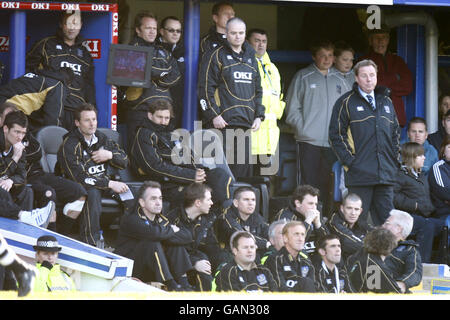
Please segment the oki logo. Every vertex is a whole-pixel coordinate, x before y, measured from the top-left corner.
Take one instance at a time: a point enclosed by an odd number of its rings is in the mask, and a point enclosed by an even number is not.
[[[20,3],[18,2],[1,2],[1,8],[6,9],[19,9],[20,7]]]
[[[93,166],[88,168],[88,173],[92,175],[97,175],[97,174],[105,172],[106,170],[104,166],[104,164],[100,164],[102,165]]]
[[[93,59],[100,59],[101,57],[101,40],[99,39],[87,39],[87,40],[83,42],[83,46],[89,51]]]
[[[91,10],[94,11],[109,11],[109,5],[98,4],[94,4],[91,6]]]
[[[79,4],[75,4],[63,3],[61,6],[61,10],[80,10]]]
[[[31,9],[40,10],[49,10],[50,6],[50,4],[48,3],[32,3],[31,5]]]
[[[113,15],[113,36],[118,36],[118,14],[116,11]]]
[[[0,36],[0,52],[5,52],[9,51],[9,37],[7,36]]]

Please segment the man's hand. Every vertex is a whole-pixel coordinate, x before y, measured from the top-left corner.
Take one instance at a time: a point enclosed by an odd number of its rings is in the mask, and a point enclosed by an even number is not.
[[[22,156],[23,152],[23,151],[25,148],[25,147],[22,142],[18,142],[13,145],[13,156],[12,158],[17,164]]]
[[[207,260],[200,260],[195,263],[194,268],[196,271],[208,274],[211,274],[211,265],[209,261]]]
[[[120,194],[123,193],[127,192],[129,189],[126,183],[125,183],[118,181],[110,180],[107,186],[115,192]]]
[[[309,224],[312,224],[315,220],[319,214],[320,217],[320,214],[318,210],[307,210],[304,215],[305,217],[305,222]]]
[[[251,128],[253,132],[254,131],[258,131],[260,127],[261,123],[261,117],[260,119],[259,117],[255,119]]]
[[[226,127],[228,124],[223,118],[223,117],[219,115],[213,119],[213,124],[214,128],[218,129],[222,129]]]
[[[99,149],[99,150],[92,152],[92,157],[91,155],[92,160],[96,163],[100,163],[105,162],[112,159],[113,155],[111,151],[104,149]]]
[[[202,169],[198,169],[196,170],[195,181],[197,183],[202,183],[206,181],[206,174],[204,170]]]
[[[10,191],[13,185],[13,181],[10,179],[6,179],[4,180],[0,180],[0,188],[1,188],[8,192]]]

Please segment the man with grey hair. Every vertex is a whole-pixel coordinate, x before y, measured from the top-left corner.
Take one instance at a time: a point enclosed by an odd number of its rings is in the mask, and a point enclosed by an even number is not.
[[[222,134],[224,151],[230,168],[235,178],[252,176],[252,167],[250,163],[250,135],[243,133],[250,129],[257,132],[264,117],[265,109],[261,99],[263,93],[254,50],[245,40],[246,26],[242,19],[236,17],[229,19],[226,25],[226,33],[227,41],[213,50],[208,51],[202,58],[199,72],[198,93],[205,127],[219,129]],[[227,137],[227,132],[233,134]]]
[[[417,249],[418,245],[413,240],[406,240],[413,228],[413,217],[408,213],[400,210],[394,209],[390,211],[390,215],[384,223],[382,227],[389,230],[393,233],[397,240],[398,245],[385,260],[386,265],[391,271],[399,287],[401,288],[402,292],[409,292],[409,288],[416,286],[422,281],[422,264],[421,257]]]
[[[345,183],[351,193],[357,193],[362,199],[363,210],[360,217],[361,221],[367,221],[369,210],[373,224],[377,226],[382,224],[386,220],[388,212],[394,208],[393,201],[393,186],[395,182],[396,173],[400,165],[400,156],[399,147],[400,131],[395,109],[389,96],[391,92],[388,88],[377,86],[377,66],[372,60],[363,60],[356,64],[354,68],[356,82],[351,90],[340,97],[334,106],[329,128],[329,138],[331,145],[339,160],[343,165],[346,171],[345,176]]]

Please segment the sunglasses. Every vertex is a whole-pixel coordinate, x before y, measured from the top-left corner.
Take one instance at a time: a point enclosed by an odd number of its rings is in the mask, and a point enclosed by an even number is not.
[[[171,29],[163,28],[170,33],[177,33],[181,34],[182,30],[180,29]]]

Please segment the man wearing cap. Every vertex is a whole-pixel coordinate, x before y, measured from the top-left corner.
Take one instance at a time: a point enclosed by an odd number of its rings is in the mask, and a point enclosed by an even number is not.
[[[406,125],[406,113],[404,104],[402,98],[410,94],[413,90],[413,82],[411,72],[402,58],[395,54],[388,52],[388,48],[390,37],[389,32],[391,31],[385,26],[383,26],[379,29],[374,29],[369,31],[368,41],[370,48],[370,52],[365,56],[360,59],[362,60],[369,59],[375,62],[378,68],[378,85],[388,87],[391,91],[390,97],[394,106],[400,126],[402,127]]]
[[[58,244],[57,239],[53,236],[49,235],[45,235],[38,238],[36,245],[33,247],[36,252],[35,256],[36,262],[36,267],[38,270],[33,291],[36,292],[69,291],[75,291],[76,289],[75,284],[68,274],[61,270],[60,265],[56,263],[59,251],[62,249]]]

